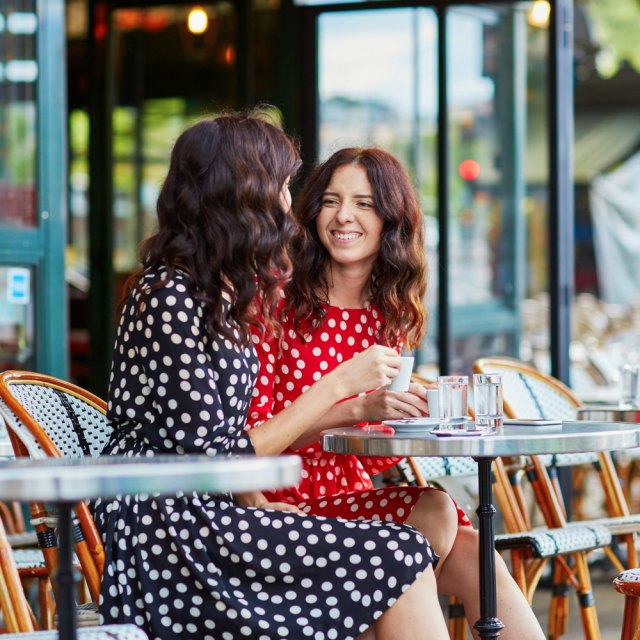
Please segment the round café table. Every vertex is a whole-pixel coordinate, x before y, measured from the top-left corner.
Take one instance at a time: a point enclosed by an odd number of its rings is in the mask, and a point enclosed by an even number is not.
[[[292,486],[300,480],[301,462],[297,456],[240,456],[234,457],[164,456],[130,458],[110,456],[96,458],[32,460],[24,458],[0,462],[0,498],[9,500],[52,502],[57,505],[59,516],[59,536],[60,540],[58,582],[59,604],[59,636],[61,640],[75,640],[77,628],[73,594],[74,577],[72,560],[73,546],[71,531],[72,507],[81,500],[140,493],[170,495],[193,491],[213,493],[243,492]]]
[[[585,421],[640,423],[640,406],[630,407],[621,407],[615,404],[597,403],[599,404],[588,404],[577,409],[577,419]]]
[[[479,502],[477,512],[479,520],[480,618],[474,626],[482,639],[497,638],[504,625],[497,617],[493,518],[496,512],[492,502],[491,465],[494,458],[506,456],[592,452],[636,447],[640,445],[640,425],[622,423],[575,421],[542,426],[505,425],[499,434],[488,436],[438,437],[428,431],[391,434],[371,428],[342,428],[327,430],[322,433],[322,447],[327,452],[364,456],[402,457],[415,456],[471,456],[478,463]]]

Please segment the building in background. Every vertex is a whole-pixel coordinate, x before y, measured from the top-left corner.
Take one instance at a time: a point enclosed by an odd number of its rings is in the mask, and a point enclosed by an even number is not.
[[[135,266],[138,242],[153,229],[155,202],[174,138],[190,121],[204,114],[266,102],[278,108],[286,128],[299,136],[307,165],[346,144],[377,144],[396,154],[412,172],[425,212],[426,248],[431,270],[428,303],[431,315],[429,335],[418,357],[426,371],[467,370],[474,357],[500,353],[528,360],[586,390],[614,380],[618,364],[611,352],[633,358],[640,313],[634,300],[616,301],[604,295],[607,271],[594,248],[612,240],[606,211],[594,222],[592,216],[598,186],[637,152],[640,141],[638,54],[632,27],[640,22],[640,9],[634,0],[569,2],[455,2],[441,11],[421,3],[381,1],[224,0],[202,4],[72,0],[0,0],[0,41],[7,43],[10,19],[32,34],[12,34],[11,38],[32,37],[31,60],[38,73],[30,95],[27,82],[10,84],[10,74],[0,75],[0,213],[0,364],[67,374],[99,393],[104,393],[112,340],[110,319],[123,281]],[[572,42],[557,37],[557,24],[565,19],[574,25]],[[627,225],[628,237],[640,237],[637,219]],[[53,278],[58,288],[48,295],[45,281]],[[40,25],[20,15],[45,16]],[[54,346],[44,327],[55,326]],[[56,193],[56,177],[69,188]],[[569,51],[572,64],[558,65]],[[58,95],[66,80],[67,99]],[[66,344],[72,356],[67,370]]]

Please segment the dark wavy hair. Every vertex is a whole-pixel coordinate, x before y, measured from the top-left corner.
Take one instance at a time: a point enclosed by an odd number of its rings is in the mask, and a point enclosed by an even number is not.
[[[328,275],[329,254],[319,239],[316,221],[322,207],[323,196],[335,170],[344,165],[356,164],[364,168],[371,186],[375,210],[384,222],[379,253],[373,266],[369,284],[371,300],[383,314],[386,322],[382,333],[376,339],[394,347],[400,338],[406,348],[413,348],[420,344],[426,330],[426,310],[424,304],[427,273],[423,235],[423,218],[416,193],[405,169],[394,156],[378,148],[346,148],[338,151],[312,171],[300,192],[295,209],[296,218],[301,228],[293,242],[290,253],[293,264],[292,280],[286,285],[287,302],[283,311],[302,333],[308,327],[317,328],[322,324],[329,299]]]
[[[177,267],[188,273],[193,295],[204,304],[207,331],[233,339],[233,328],[238,331],[244,344],[249,338],[249,324],[258,325],[268,334],[279,332],[279,324],[274,315],[283,285],[290,278],[291,264],[286,249],[297,227],[289,211],[283,211],[280,201],[281,191],[288,177],[295,175],[301,163],[297,146],[280,128],[266,121],[259,111],[230,114],[204,119],[191,126],[178,137],[172,152],[168,172],[157,201],[158,230],[142,243],[140,251],[141,266],[128,280],[120,309],[145,272],[166,268],[167,278],[156,285],[160,289],[171,277]]]

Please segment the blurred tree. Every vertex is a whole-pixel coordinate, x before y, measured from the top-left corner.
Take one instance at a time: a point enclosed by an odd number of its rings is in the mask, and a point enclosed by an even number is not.
[[[611,77],[617,73],[621,65],[626,61],[633,67],[636,72],[640,73],[640,40],[638,36],[638,25],[640,21],[640,0],[590,0],[587,6],[587,10],[592,22],[594,38],[599,42],[600,50],[596,59],[596,66],[599,74],[604,77]]]

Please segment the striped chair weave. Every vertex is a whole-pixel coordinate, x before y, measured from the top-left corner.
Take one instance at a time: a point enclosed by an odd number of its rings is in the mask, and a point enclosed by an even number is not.
[[[540,378],[526,372],[492,363],[491,370],[502,375],[504,400],[510,411],[510,417],[519,418],[537,418],[570,421],[576,420],[577,414],[577,406],[564,394]],[[539,455],[538,459],[546,466],[572,466],[582,464],[591,464],[597,461],[596,453],[583,453],[552,455]]]
[[[59,450],[63,457],[71,457],[98,456],[111,435],[112,428],[102,412],[70,393],[47,386],[32,384],[11,384],[9,388],[14,397],[24,406],[29,408],[29,412],[44,430]],[[29,435],[25,434],[14,414],[7,421],[27,447],[32,457],[45,457],[41,449]]]
[[[477,463],[470,457],[414,457],[413,461],[427,480],[434,480],[447,477],[477,477]],[[409,467],[408,463],[403,460],[402,470],[404,473],[405,467]],[[408,473],[411,473],[410,468]]]
[[[125,625],[108,625],[96,627],[86,627],[78,629],[78,640],[149,640],[147,635],[140,629],[132,625],[127,624]],[[2,636],[3,640],[58,640],[59,634],[57,630],[51,631],[44,631],[4,634]]]
[[[42,551],[38,548],[31,549],[17,549],[13,551],[14,558],[18,569],[28,569],[45,567],[44,557]]]
[[[606,526],[589,524],[589,526],[573,526],[555,529],[534,529],[529,532],[497,535],[495,539],[495,545],[498,550],[506,550],[523,547],[528,547],[535,558],[549,558],[574,552],[590,550],[611,544],[612,534]]]

